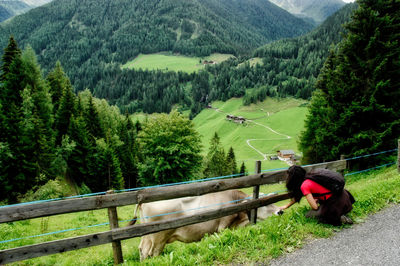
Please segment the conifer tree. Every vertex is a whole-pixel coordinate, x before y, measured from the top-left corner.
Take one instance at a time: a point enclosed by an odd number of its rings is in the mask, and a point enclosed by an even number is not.
[[[16,57],[21,54],[21,51],[18,46],[13,36],[10,36],[9,43],[8,41],[8,46],[4,49],[4,53],[2,57],[2,60],[3,64],[0,68],[1,72],[0,78],[2,82],[6,79],[6,75],[9,73],[9,69],[11,65],[11,64]]]
[[[60,61],[57,61],[55,66],[53,70],[48,74],[47,79],[50,89],[50,93],[52,98],[52,102],[54,107],[54,112],[56,113],[57,112],[62,101],[61,99],[66,89],[72,92],[72,88],[71,83],[69,79],[66,75],[61,65]]]
[[[358,0],[359,8],[354,14],[352,21],[347,25],[348,35],[340,44],[336,52],[332,52],[321,73],[317,85],[319,91],[313,97],[310,107],[310,113],[306,121],[306,129],[300,139],[300,147],[304,155],[304,161],[309,163],[318,161],[337,160],[341,154],[350,157],[384,150],[393,149],[400,134],[400,56],[399,33],[400,21],[398,13],[400,9],[400,2],[388,0]]]
[[[56,113],[55,120],[56,142],[57,145],[61,144],[62,136],[66,134],[68,130],[71,118],[73,114],[76,114],[75,108],[76,104],[75,102],[77,98],[73,92],[71,87],[64,87],[62,95],[59,101],[60,101],[58,109]]]
[[[247,171],[245,166],[244,162],[242,162],[239,172],[241,175],[241,176],[245,176],[249,173],[245,172]]]
[[[210,141],[210,146],[209,151],[205,159],[204,168],[203,173],[205,177],[212,177],[228,175],[230,170],[227,166],[226,162],[225,153],[225,152],[220,142],[220,139],[216,131],[213,137]]]
[[[86,128],[86,124],[82,116],[76,116],[72,115],[69,128],[68,133],[72,141],[76,142],[76,146],[71,153],[69,157],[67,162],[68,166],[67,175],[74,180],[80,187],[85,180],[85,177],[89,175],[89,171],[87,162],[92,153],[92,148],[91,144],[89,140],[89,134]]]
[[[93,99],[92,95],[90,95],[88,103],[84,117],[91,141],[94,142],[94,139],[103,138],[104,136],[104,132],[102,127],[97,109],[93,101]]]
[[[230,147],[230,148],[227,155],[226,162],[229,173],[230,174],[236,174],[238,173],[237,169],[237,165],[234,151],[232,147]]]
[[[120,139],[124,143],[117,150],[118,155],[121,165],[122,174],[124,178],[125,188],[132,188],[137,186],[138,172],[137,166],[138,162],[138,158],[137,154],[138,150],[138,146],[136,140],[136,136],[135,127],[130,119],[128,114],[126,113],[125,120],[121,122],[119,135]]]
[[[26,77],[27,89],[30,89],[33,105],[32,114],[34,118],[34,133],[27,136],[30,140],[28,144],[34,145],[34,164],[38,166],[37,174],[46,174],[48,178],[53,175],[49,172],[51,168],[50,166],[51,162],[54,158],[54,137],[55,137],[53,129],[54,118],[53,113],[53,107],[47,85],[42,77],[39,65],[38,65],[36,56],[32,48],[28,47],[24,52],[22,56],[26,69]]]

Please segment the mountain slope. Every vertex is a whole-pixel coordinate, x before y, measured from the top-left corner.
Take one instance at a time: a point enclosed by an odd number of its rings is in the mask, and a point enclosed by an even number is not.
[[[204,71],[188,77],[173,72],[165,73],[160,72],[128,71],[113,67],[112,72],[98,73],[104,77],[97,85],[94,92],[97,97],[108,99],[111,103],[119,106],[122,110],[131,112],[142,111],[149,113],[154,112],[169,112],[175,102],[187,108],[189,105],[193,116],[200,112],[210,101],[219,100],[225,101],[230,98],[244,96],[243,101],[247,103],[257,102],[268,96],[278,95],[284,97],[290,95],[305,99],[309,98],[314,88],[315,81],[329,53],[329,49],[334,47],[341,39],[344,30],[341,25],[349,21],[352,13],[357,6],[355,3],[344,7],[328,19],[316,29],[306,35],[295,38],[275,41],[254,51],[254,56],[260,58],[262,63],[252,67],[239,59],[232,59],[216,65],[206,67]]]
[[[37,7],[48,3],[54,0],[20,0],[22,1],[29,5],[29,6],[33,7]]]
[[[1,22],[14,16],[18,14],[20,14],[27,11],[32,8],[32,7],[23,1],[17,0],[3,0],[5,1],[0,1],[0,22]]]
[[[69,75],[72,68],[77,68],[91,60],[107,63],[115,62],[124,63],[140,53],[150,53],[162,51],[172,51],[184,54],[208,55],[213,52],[234,53],[242,53],[261,45],[280,38],[296,36],[306,32],[311,29],[310,25],[265,0],[123,0],[56,0],[47,5],[36,8],[27,13],[1,25],[0,36],[1,46],[5,47],[8,35],[13,34],[18,42],[22,45],[30,44],[39,56],[39,61],[46,70],[59,58]]]
[[[322,23],[323,21],[338,10],[346,4],[341,0],[271,0],[269,1],[293,14],[302,17],[310,18],[318,24]]]

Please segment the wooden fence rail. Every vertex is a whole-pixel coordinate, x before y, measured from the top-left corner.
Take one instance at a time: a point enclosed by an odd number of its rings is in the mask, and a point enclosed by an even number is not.
[[[138,191],[104,195],[87,198],[81,198],[5,207],[0,209],[0,223],[8,222],[67,213],[108,208],[112,227],[110,231],[42,243],[10,249],[0,251],[0,264],[8,263],[83,248],[110,243],[118,243],[118,241],[166,230],[210,220],[233,214],[245,210],[250,210],[289,198],[287,193],[253,200],[216,210],[201,212],[194,215],[158,222],[141,224],[117,229],[117,215],[115,207],[190,196],[195,196],[232,189],[236,189],[276,183],[285,180],[286,170],[259,174],[243,177],[189,184],[178,185],[169,187],[158,187],[145,189]],[[307,171],[316,168],[325,168],[337,171],[345,170],[346,164],[345,159],[333,162],[323,163],[305,167]],[[119,256],[116,263],[122,261],[122,254],[114,254],[115,258]]]

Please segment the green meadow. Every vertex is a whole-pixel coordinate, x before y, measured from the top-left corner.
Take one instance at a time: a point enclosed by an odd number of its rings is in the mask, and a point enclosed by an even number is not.
[[[174,54],[165,52],[166,53],[145,54],[141,54],[137,56],[134,60],[128,62],[120,67],[123,69],[136,69],[151,70],[174,71],[181,71],[190,73],[198,71],[204,68],[206,66],[203,64],[203,60],[212,61],[219,63],[228,59],[234,56],[229,54],[222,54],[216,53],[206,57],[192,57]]]
[[[226,152],[232,146],[235,152],[237,162],[239,166],[244,161],[248,172],[254,171],[255,160],[261,160],[263,170],[285,167],[288,165],[281,161],[276,161],[266,160],[269,156],[276,155],[277,150],[286,149],[294,150],[296,154],[300,154],[297,148],[297,143],[300,133],[304,127],[304,122],[307,110],[305,101],[291,98],[279,99],[268,98],[262,102],[248,106],[243,106],[241,98],[231,99],[226,102],[212,102],[212,109],[206,109],[196,116],[193,121],[196,129],[200,134],[202,138],[203,148],[203,155],[207,154],[209,147],[209,143],[215,132],[219,135],[222,144]],[[242,125],[226,119],[227,114],[244,117],[248,120]]]

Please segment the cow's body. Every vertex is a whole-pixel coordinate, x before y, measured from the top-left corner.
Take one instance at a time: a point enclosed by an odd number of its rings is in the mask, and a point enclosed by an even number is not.
[[[141,223],[145,223],[165,220],[193,214],[197,212],[214,209],[220,209],[229,205],[242,202],[249,196],[239,190],[230,190],[228,191],[218,192],[195,197],[189,197],[141,204],[139,207],[141,218]],[[164,248],[165,244],[179,241],[187,243],[191,242],[198,241],[206,234],[211,234],[215,232],[219,232],[226,228],[243,227],[249,223],[249,219],[246,212],[239,213],[200,223],[186,226],[175,229],[167,230],[148,235],[142,237],[139,248],[141,260],[151,256],[158,256]],[[258,209],[258,219],[262,220],[271,215],[278,212],[279,208],[274,205],[269,205]],[[167,215],[159,215],[161,214],[169,214]],[[207,207],[203,209],[200,207]]]

